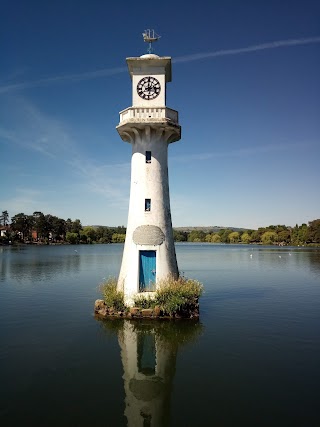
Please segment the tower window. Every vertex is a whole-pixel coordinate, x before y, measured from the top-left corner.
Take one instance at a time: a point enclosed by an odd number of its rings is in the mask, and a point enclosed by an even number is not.
[[[146,151],[146,163],[151,163],[151,151]]]
[[[151,209],[151,199],[145,199],[145,211],[150,211]]]

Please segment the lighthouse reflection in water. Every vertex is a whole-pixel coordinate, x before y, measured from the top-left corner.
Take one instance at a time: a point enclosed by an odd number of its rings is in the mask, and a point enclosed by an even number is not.
[[[175,372],[177,354],[180,347],[195,340],[202,330],[201,322],[187,321],[180,321],[176,322],[166,321],[139,320],[135,321],[125,320],[108,320],[102,321],[103,327],[117,333],[119,343],[121,350],[121,359],[123,367],[123,375],[125,394],[125,407],[124,414],[127,419],[127,426],[144,427],[168,426],[170,422],[170,402],[172,385]]]

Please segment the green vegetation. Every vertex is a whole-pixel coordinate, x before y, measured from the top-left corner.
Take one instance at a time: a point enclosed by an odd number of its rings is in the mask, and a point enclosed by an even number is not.
[[[8,211],[3,211],[0,217],[0,227],[3,235],[0,239],[0,243],[6,244],[10,243],[41,243],[45,244],[56,243],[84,244],[101,243],[113,243],[124,242],[126,230],[124,226],[115,227],[93,226],[82,226],[80,219],[71,220],[69,217],[67,220],[48,214],[43,214],[42,212],[36,211],[31,215],[20,213],[12,217],[10,224]]]
[[[150,298],[149,296],[139,295],[135,298],[134,302],[137,307],[146,308],[154,308],[158,306],[164,315],[172,316],[174,313],[178,312],[188,306],[197,304],[198,299],[201,295],[203,291],[203,285],[199,282],[195,280],[182,277],[175,279],[172,277],[168,277],[168,278],[158,282],[158,289],[155,293],[154,297]]]
[[[124,226],[113,227],[103,226],[82,226],[80,219],[73,220],[69,218],[65,220],[52,215],[36,211],[31,215],[20,213],[12,217],[10,222],[9,212],[5,209],[0,216],[0,227],[1,231],[0,244],[17,243],[44,243],[48,244],[55,243],[85,244],[100,243],[124,243],[126,231]],[[174,238],[175,242],[200,242],[215,243],[281,245],[305,245],[320,246],[320,218],[308,223],[293,227],[282,225],[271,225],[267,227],[262,227],[257,230],[215,227],[198,227],[173,229]]]
[[[203,291],[203,285],[198,281],[182,277],[175,279],[170,277],[157,283],[159,287],[153,297],[141,294],[134,299],[134,305],[142,309],[159,307],[163,314],[171,316],[180,311],[196,305]],[[128,309],[124,303],[124,296],[123,292],[117,290],[117,282],[116,278],[109,278],[106,282],[100,285],[100,290],[106,305],[108,309],[112,308],[116,311],[125,311]]]
[[[126,307],[124,303],[124,296],[123,292],[117,290],[117,281],[115,278],[111,277],[104,283],[100,285],[100,290],[103,296],[103,298],[108,308],[112,308],[116,311],[122,311],[126,310]]]
[[[212,228],[212,231],[206,229],[206,233],[202,228],[190,230],[184,229],[174,229],[174,235],[175,241],[184,242],[182,241],[195,242],[220,243],[236,243],[251,244],[278,245],[284,246],[287,245],[300,246],[305,245],[320,246],[320,218],[300,226],[290,227],[282,225],[263,227],[256,230],[221,228],[216,229]]]

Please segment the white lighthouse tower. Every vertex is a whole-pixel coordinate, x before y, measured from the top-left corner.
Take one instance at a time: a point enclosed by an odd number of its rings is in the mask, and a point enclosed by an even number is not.
[[[132,305],[134,296],[140,293],[147,295],[156,291],[158,281],[169,276],[178,277],[178,271],[173,236],[170,206],[168,174],[168,145],[181,139],[181,128],[178,121],[178,112],[166,107],[166,84],[171,81],[171,57],[160,57],[152,53],[151,43],[159,38],[148,29],[143,35],[145,41],[149,42],[149,53],[138,57],[127,58],[128,68],[132,82],[132,106],[120,112],[120,122],[117,129],[121,138],[132,145],[131,178],[130,199],[126,237],[121,268],[118,283],[118,289],[124,291],[126,305]]]

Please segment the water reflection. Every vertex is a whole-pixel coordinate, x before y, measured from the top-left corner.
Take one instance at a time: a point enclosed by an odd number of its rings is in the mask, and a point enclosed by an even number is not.
[[[79,270],[81,260],[75,251],[68,251],[71,253],[62,253],[50,251],[46,251],[47,248],[12,247],[7,249],[1,253],[0,260],[0,280],[7,280],[40,282],[46,281],[54,277],[57,272],[67,275],[75,271]]]
[[[185,344],[194,342],[202,331],[202,324],[197,321],[181,321],[177,322],[167,321],[137,320],[133,321],[125,320],[101,320],[103,329],[109,333],[117,333],[119,343],[121,350],[121,359],[123,367],[123,375],[125,394],[125,407],[124,414],[127,419],[128,426],[139,427],[169,426],[170,422],[170,402],[173,379],[175,374],[177,353]]]

